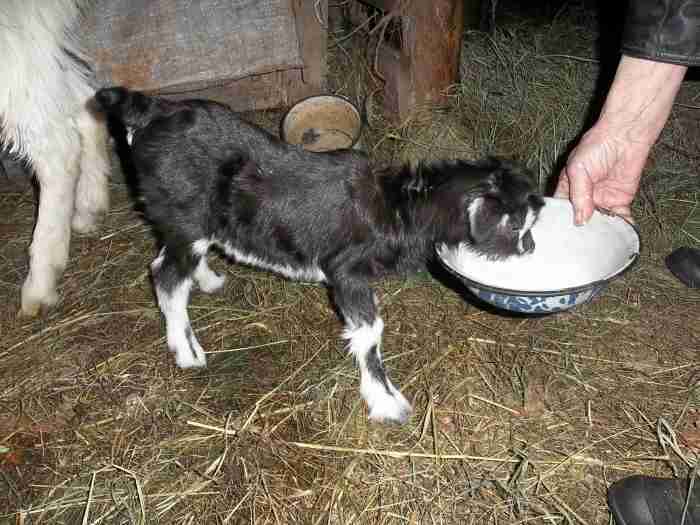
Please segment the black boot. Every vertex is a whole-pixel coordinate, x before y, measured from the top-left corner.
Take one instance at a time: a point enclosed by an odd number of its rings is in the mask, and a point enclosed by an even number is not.
[[[624,478],[612,484],[608,490],[608,506],[618,525],[680,525],[688,493],[689,481],[684,479],[667,479],[637,475]],[[689,500],[685,521],[685,525],[700,525],[700,478],[696,478]]]
[[[668,268],[675,276],[687,286],[691,288],[700,288],[700,249],[686,247],[682,247],[675,250],[666,257],[665,261]]]

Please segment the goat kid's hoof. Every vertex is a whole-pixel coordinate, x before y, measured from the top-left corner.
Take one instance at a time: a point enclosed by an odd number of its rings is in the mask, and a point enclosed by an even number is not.
[[[412,413],[412,408],[410,404],[398,390],[394,396],[385,395],[380,402],[374,402],[369,408],[369,420],[382,423],[405,424],[409,419]]]
[[[205,354],[202,349],[192,350],[188,349],[179,351],[177,350],[171,350],[175,356],[175,361],[177,366],[182,369],[197,368],[205,368],[207,363]]]
[[[183,369],[196,368],[202,368],[206,367],[206,357],[202,356],[201,357],[189,356],[184,357],[176,354],[175,358],[176,364],[179,368]]]

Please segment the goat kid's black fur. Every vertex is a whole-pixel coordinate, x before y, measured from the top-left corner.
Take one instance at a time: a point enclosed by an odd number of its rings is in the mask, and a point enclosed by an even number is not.
[[[209,293],[221,287],[225,279],[208,268],[206,256],[211,246],[217,246],[235,261],[271,270],[290,278],[327,283],[345,326],[343,336],[360,369],[360,389],[372,420],[406,422],[412,407],[390,381],[383,366],[380,348],[383,325],[370,281],[392,272],[406,273],[423,267],[438,242],[453,246],[463,243],[495,260],[534,249],[534,243],[529,231],[543,203],[528,175],[515,165],[492,159],[481,162],[444,162],[372,172],[365,154],[352,150],[317,153],[284,143],[262,129],[243,120],[225,105],[205,100],[170,101],[117,87],[102,89],[95,94],[99,107],[126,126],[144,210],[163,248],[151,266],[158,303],[166,321],[168,346],[180,367],[205,366],[205,354],[191,329],[187,308],[192,284]]]

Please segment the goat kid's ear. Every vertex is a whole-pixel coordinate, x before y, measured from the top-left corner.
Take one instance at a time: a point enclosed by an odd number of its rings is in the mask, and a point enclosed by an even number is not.
[[[474,244],[480,244],[500,235],[508,226],[508,215],[504,211],[502,201],[497,197],[488,195],[484,195],[473,200],[471,204],[467,207],[467,211],[469,218],[469,235]]]

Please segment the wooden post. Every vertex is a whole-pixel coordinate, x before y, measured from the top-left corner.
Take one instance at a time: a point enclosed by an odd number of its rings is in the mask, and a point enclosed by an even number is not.
[[[459,65],[463,28],[463,2],[458,0],[435,0],[427,2],[413,0],[412,15],[415,25],[409,27],[408,42],[413,44],[413,66],[415,98],[414,103],[430,102],[443,103],[447,101],[444,91],[459,79]],[[410,29],[414,29],[414,34],[410,34]]]
[[[400,49],[382,41],[378,56],[378,68],[386,82],[384,91],[387,110],[402,119],[406,118],[416,106],[426,103],[446,104],[445,90],[458,80],[464,18],[464,0],[410,0],[405,6],[399,19],[401,31]],[[399,0],[362,0],[387,12],[401,4]]]

